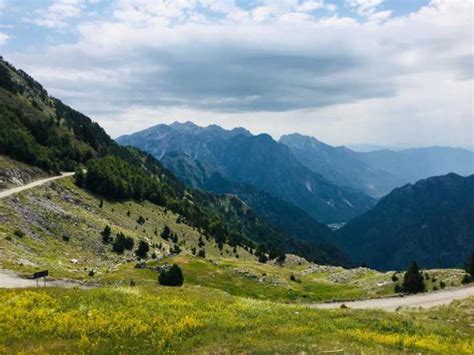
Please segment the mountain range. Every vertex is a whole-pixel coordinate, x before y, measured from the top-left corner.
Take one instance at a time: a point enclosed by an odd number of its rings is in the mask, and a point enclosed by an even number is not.
[[[283,135],[279,141],[288,146],[299,162],[311,170],[319,173],[338,186],[346,186],[360,190],[370,196],[377,198],[387,194],[396,187],[405,184],[407,181],[402,177],[397,176],[391,173],[386,170],[375,167],[364,161],[360,158],[360,154],[349,149],[344,146],[334,147],[324,143],[313,137],[305,136],[299,134]]]
[[[425,148],[414,148],[397,151],[385,150],[375,151],[357,154],[358,158],[375,169],[380,169],[406,181],[412,183],[428,177],[442,175],[452,172],[463,176],[467,176],[474,173],[474,153],[465,149],[460,148],[442,147],[427,147]]]
[[[320,223],[329,223],[346,221],[368,210],[375,204],[375,200],[362,192],[349,187],[337,186],[321,175],[309,169],[298,161],[287,146],[276,141],[267,134],[253,135],[241,128],[225,130],[218,126],[200,127],[190,122],[181,124],[176,122],[168,126],[161,124],[133,134],[116,138],[121,145],[131,145],[148,152],[160,160],[168,154],[175,153],[183,154],[201,163],[207,170],[218,173],[229,181],[251,185],[257,189],[272,195],[300,208]]]

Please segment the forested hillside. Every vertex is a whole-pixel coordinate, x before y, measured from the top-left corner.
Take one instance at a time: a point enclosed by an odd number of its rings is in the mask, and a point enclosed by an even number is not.
[[[420,180],[415,185],[409,184],[395,190],[380,201],[375,208],[345,225],[338,233],[339,245],[358,263],[381,269],[403,269],[415,259],[423,268],[438,267],[460,267],[474,249],[474,175],[463,177],[452,173],[447,175]]]

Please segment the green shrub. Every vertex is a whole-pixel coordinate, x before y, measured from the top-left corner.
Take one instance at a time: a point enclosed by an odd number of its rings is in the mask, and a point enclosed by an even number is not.
[[[140,258],[146,258],[149,250],[149,244],[146,242],[142,240],[139,243],[137,250],[135,252],[136,256]],[[155,256],[156,258],[156,255]]]
[[[25,234],[21,229],[16,229],[14,232],[14,235],[17,237],[22,238],[26,235]]]
[[[472,281],[472,277],[468,274],[465,274],[463,277],[462,282],[461,280],[462,284],[467,284],[471,282]]]
[[[115,239],[112,245],[112,247],[113,251],[119,254],[123,253],[126,250],[132,250],[134,245],[134,242],[132,238],[126,236],[122,233],[120,232]]]
[[[162,270],[159,275],[158,280],[160,285],[167,286],[180,286],[183,284],[184,280],[183,274],[181,269],[178,265],[174,264],[173,264],[169,270]]]

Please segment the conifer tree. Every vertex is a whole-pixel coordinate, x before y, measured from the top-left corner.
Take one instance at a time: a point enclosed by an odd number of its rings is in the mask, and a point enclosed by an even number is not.
[[[403,279],[402,290],[407,293],[416,293],[425,291],[425,286],[423,274],[420,271],[415,261],[413,261],[406,272]]]

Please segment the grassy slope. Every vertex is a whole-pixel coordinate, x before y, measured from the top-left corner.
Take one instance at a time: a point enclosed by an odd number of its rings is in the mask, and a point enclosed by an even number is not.
[[[169,352],[175,353],[204,352],[298,352],[343,351],[347,353],[393,353],[402,351],[470,354],[474,353],[474,302],[473,298],[431,311],[408,311],[393,314],[380,311],[360,311],[347,309],[329,310],[315,310],[301,306],[287,305],[236,297],[218,291],[189,286],[181,288],[155,287],[151,289],[140,287],[103,288],[95,289],[56,289],[0,290],[0,352],[11,353],[19,352],[34,353],[54,352],[59,353],[83,352],[92,353],[146,353]]]

